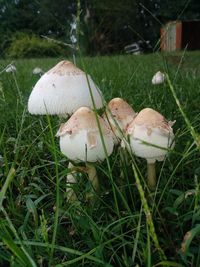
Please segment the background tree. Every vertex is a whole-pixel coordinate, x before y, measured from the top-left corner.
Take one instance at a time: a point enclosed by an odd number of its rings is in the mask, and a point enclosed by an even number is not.
[[[128,28],[128,24],[135,28],[134,24],[137,9],[135,1],[131,0],[123,0],[123,4],[121,0],[109,0],[111,1],[103,0],[101,1],[95,0],[88,4],[87,8],[88,8],[90,13],[90,17],[88,23],[89,39],[90,47],[90,51],[98,51],[101,53],[110,53],[119,51],[123,48],[125,44],[130,42],[133,39],[132,34]]]
[[[181,0],[177,1],[171,0],[157,0],[157,6],[158,6],[156,14],[157,18],[163,23],[165,23],[169,21],[170,20],[189,20],[200,19],[200,1],[198,0]]]
[[[0,35],[0,39],[1,43],[0,52],[3,52],[7,47],[13,36],[17,33],[21,32],[29,34],[42,35],[46,35],[51,37],[60,39],[67,38],[69,30],[71,18],[73,13],[76,13],[76,0],[59,0],[55,1],[45,0],[32,0],[34,1],[26,0],[0,0]]]
[[[170,20],[182,19],[183,20],[200,19],[200,0],[123,0],[81,0],[81,25],[80,38],[82,50],[90,54],[101,53],[99,54],[118,53],[123,51],[124,46],[138,40],[150,40],[153,46],[159,38],[160,30],[161,25]],[[77,0],[59,0],[55,1],[49,0],[0,0],[0,52],[2,56],[16,32],[21,32],[29,34],[34,34],[38,36],[44,35],[61,40],[66,42],[70,42],[70,23],[72,20],[72,15],[76,15],[77,11]]]

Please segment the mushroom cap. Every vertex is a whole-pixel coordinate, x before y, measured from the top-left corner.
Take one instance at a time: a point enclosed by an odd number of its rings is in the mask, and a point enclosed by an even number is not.
[[[35,67],[32,72],[35,76],[36,75],[44,73],[44,71],[39,67]]]
[[[114,98],[108,103],[107,110],[104,114],[103,116],[104,120],[108,121],[115,135],[120,139],[122,139],[122,132],[125,132],[128,125],[132,122],[136,115],[135,111],[132,108],[126,101],[121,98]]]
[[[102,94],[98,88],[94,83],[88,74],[88,82],[86,74],[72,63],[68,61],[61,61],[55,66],[42,76],[38,81],[34,87],[30,95],[28,102],[28,111],[32,114],[47,114],[55,115],[53,114],[62,115],[71,114],[75,111],[81,106],[85,106],[93,108],[93,105],[90,93],[90,87],[94,100],[97,109],[103,106],[102,98]]]
[[[157,85],[157,84],[161,84],[165,81],[165,77],[164,73],[163,73],[159,71],[157,72],[156,73],[153,77],[152,80],[152,84]]]
[[[148,163],[153,163],[157,160],[162,161],[167,153],[167,149],[169,149],[172,145],[174,138],[172,127],[171,127],[174,123],[166,120],[161,114],[154,110],[150,108],[146,108],[139,112],[137,116],[129,126],[127,129],[127,133],[130,137],[130,146],[133,152],[136,156],[147,159]]]
[[[60,146],[61,152],[65,155],[70,159],[74,161],[94,162],[99,161],[103,161],[106,156],[102,142],[101,137],[99,130],[95,113],[87,107],[81,107],[76,111],[66,123],[61,125],[60,129],[58,131],[56,136],[60,137]],[[114,144],[113,138],[113,134],[111,130],[102,118],[98,116],[99,121],[108,156],[112,153]]]

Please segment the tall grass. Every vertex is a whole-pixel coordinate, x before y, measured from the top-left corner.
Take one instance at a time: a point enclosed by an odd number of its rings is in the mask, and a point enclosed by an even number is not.
[[[200,184],[199,137],[200,126],[199,103],[200,79],[199,52],[185,53],[158,54],[135,56],[122,56],[83,58],[85,68],[101,89],[107,101],[114,97],[121,97],[128,101],[137,112],[145,107],[151,107],[163,114],[167,119],[176,120],[174,127],[176,144],[174,151],[170,152],[165,161],[157,164],[158,185],[154,194],[150,194],[146,186],[146,164],[144,160],[126,155],[119,148],[115,148],[114,153],[105,162],[96,164],[102,191],[89,203],[85,197],[91,186],[84,175],[80,176],[80,180],[74,188],[79,200],[72,203],[66,202],[66,177],[69,171],[67,167],[69,161],[59,151],[58,139],[54,138],[60,123],[57,117],[33,116],[27,113],[27,100],[32,88],[39,77],[32,75],[33,68],[39,66],[46,71],[61,59],[19,60],[15,62],[17,69],[16,74],[1,72],[9,62],[0,61],[0,210],[0,266],[23,266],[137,266],[200,266],[199,232],[200,226],[199,216],[200,212],[199,193]],[[154,87],[151,83],[152,76],[158,69],[168,73],[168,82]],[[77,66],[83,66],[82,62],[77,60]],[[159,256],[165,254],[164,258]]]

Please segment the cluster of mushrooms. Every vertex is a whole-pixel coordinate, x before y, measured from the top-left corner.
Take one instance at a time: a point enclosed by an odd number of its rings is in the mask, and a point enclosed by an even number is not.
[[[135,155],[147,160],[147,183],[150,189],[155,189],[156,183],[155,161],[163,161],[169,149],[173,148],[174,144],[174,136],[172,128],[173,122],[168,121],[160,114],[156,111],[150,108],[146,108],[142,110],[137,114],[128,103],[121,98],[113,98],[106,106],[102,93],[92,80],[90,76],[78,68],[72,63],[68,61],[61,61],[41,77],[33,88],[28,101],[28,110],[31,114],[50,115],[58,115],[64,118],[71,116],[66,123],[61,124],[56,136],[60,138],[60,151],[68,158],[69,162],[68,168],[72,171],[67,175],[67,186],[68,200],[76,195],[70,185],[76,183],[76,173],[78,169],[86,172],[94,190],[99,191],[99,183],[94,163],[103,161],[107,157],[111,155],[115,146],[120,145]],[[77,168],[73,165],[81,162],[85,163],[85,167]],[[96,111],[105,107],[103,115],[99,116]]]

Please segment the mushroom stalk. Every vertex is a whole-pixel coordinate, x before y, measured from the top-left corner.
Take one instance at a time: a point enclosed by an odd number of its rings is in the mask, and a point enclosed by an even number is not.
[[[154,189],[155,191],[156,185],[156,175],[155,162],[153,163],[148,163],[147,161],[147,180],[148,178],[147,182],[149,189],[153,191]]]
[[[71,170],[70,174],[69,172],[66,179],[66,184],[67,200],[68,200],[72,201],[77,199],[76,195],[73,189],[72,188],[72,184],[76,184],[77,182],[76,178],[75,177],[75,171]],[[69,161],[68,168],[69,169],[73,169],[74,167],[74,165],[70,162]]]
[[[93,189],[97,192],[99,192],[100,188],[99,187],[99,180],[97,175],[96,168],[93,166],[94,165],[87,162],[86,164],[87,170],[88,178],[92,185]]]

